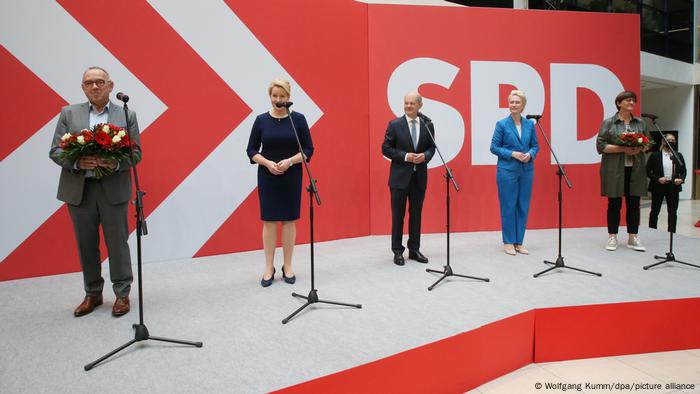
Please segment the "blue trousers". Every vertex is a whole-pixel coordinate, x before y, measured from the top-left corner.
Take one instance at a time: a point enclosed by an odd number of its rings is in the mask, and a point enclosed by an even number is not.
[[[500,207],[503,244],[523,244],[525,230],[527,222],[528,213],[531,197],[534,174],[534,170],[524,170],[521,168],[517,170],[509,170],[498,168],[496,178]]]

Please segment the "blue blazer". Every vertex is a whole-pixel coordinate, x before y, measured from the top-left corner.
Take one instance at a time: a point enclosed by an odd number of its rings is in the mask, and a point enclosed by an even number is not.
[[[534,122],[524,117],[521,118],[521,123],[522,137],[519,136],[514,122],[511,115],[497,122],[495,128],[490,148],[490,151],[498,157],[497,168],[515,171],[520,169],[527,170],[534,170],[534,160],[539,149]],[[511,156],[513,151],[517,151],[530,154],[531,160],[524,164]]]

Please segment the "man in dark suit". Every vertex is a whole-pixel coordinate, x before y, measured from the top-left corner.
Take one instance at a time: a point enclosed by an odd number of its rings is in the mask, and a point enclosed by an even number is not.
[[[405,249],[402,243],[403,227],[407,200],[409,204],[409,237],[407,245],[409,250],[408,258],[425,264],[429,260],[420,252],[421,214],[427,183],[427,164],[432,158],[435,152],[435,146],[428,133],[434,134],[434,130],[428,128],[425,122],[419,117],[419,111],[422,106],[422,97],[416,92],[410,92],[404,98],[404,115],[389,122],[382,147],[382,154],[391,160],[389,183],[391,198],[392,222],[392,250],[394,254],[394,263],[398,265],[404,265],[403,253]]]
[[[646,165],[647,173],[649,180],[649,184],[648,188],[652,195],[652,204],[649,217],[649,227],[656,229],[658,218],[664,198],[666,199],[668,218],[668,231],[676,233],[677,211],[679,200],[679,194],[682,189],[682,184],[685,180],[687,171],[683,157],[681,153],[677,151],[676,138],[672,133],[665,134],[666,140],[662,142],[661,149],[652,153],[649,158]],[[675,149],[680,162],[676,162],[666,141]]]
[[[101,275],[101,260],[99,246],[99,226],[102,226],[109,257],[110,275],[116,299],[111,313],[117,317],[126,314],[130,310],[129,293],[133,278],[128,240],[129,236],[127,214],[131,192],[130,158],[120,161],[86,154],[73,161],[61,158],[60,138],[66,133],[76,134],[99,123],[109,123],[128,129],[137,162],[141,157],[139,130],[135,112],[130,111],[126,120],[123,108],[111,103],[109,97],[114,85],[106,71],[99,67],[91,67],[83,73],[82,89],[88,99],[85,103],[66,106],[61,111],[49,154],[50,158],[61,167],[57,198],[67,203],[78,248],[86,295],[83,301],[74,311],[74,316],[79,317],[92,312],[94,308],[103,303],[102,293],[104,281]],[[111,174],[98,179],[94,174],[97,166],[114,170]]]

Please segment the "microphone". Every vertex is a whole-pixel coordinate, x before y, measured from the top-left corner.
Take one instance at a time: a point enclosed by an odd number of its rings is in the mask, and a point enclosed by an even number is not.
[[[643,113],[642,112],[641,116],[647,118],[651,119],[653,121],[659,118],[659,116],[651,114]]]
[[[432,123],[432,120],[424,114],[420,112],[418,112],[418,117],[419,117],[425,121],[427,123]]]
[[[293,102],[289,101],[282,103],[275,103],[275,106],[278,108],[288,108],[292,106],[293,104]]]
[[[527,120],[528,119],[533,119],[538,120],[543,116],[541,115],[535,115],[530,114],[526,115]]]
[[[119,92],[116,94],[116,98],[121,101],[125,103],[127,103],[129,100],[129,96],[121,92]]]

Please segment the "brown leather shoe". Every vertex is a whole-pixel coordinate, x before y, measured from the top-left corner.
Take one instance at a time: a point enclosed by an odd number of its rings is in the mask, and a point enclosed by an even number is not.
[[[112,309],[112,315],[115,316],[121,316],[129,312],[130,310],[130,302],[128,296],[126,297],[118,297],[115,302]]]
[[[86,295],[84,299],[80,305],[74,310],[74,316],[77,317],[83,316],[92,312],[96,306],[102,305],[103,301],[102,295]]]

